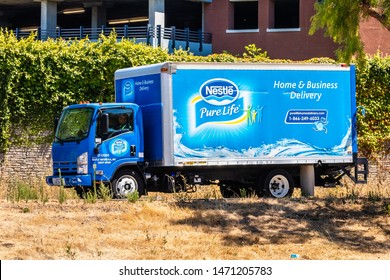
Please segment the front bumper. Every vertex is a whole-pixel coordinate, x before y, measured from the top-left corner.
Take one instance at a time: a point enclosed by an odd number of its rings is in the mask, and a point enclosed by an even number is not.
[[[92,176],[90,174],[86,174],[84,175],[67,175],[59,177],[60,176],[47,176],[46,179],[46,183],[51,186],[62,186],[66,187],[87,186],[92,186],[93,184]]]

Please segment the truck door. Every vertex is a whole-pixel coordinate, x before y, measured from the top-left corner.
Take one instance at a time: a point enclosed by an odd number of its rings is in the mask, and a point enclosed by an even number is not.
[[[96,165],[97,174],[101,173],[111,177],[111,172],[116,169],[117,166],[124,162],[135,162],[139,161],[138,154],[140,147],[140,141],[137,136],[136,129],[134,126],[134,110],[131,108],[114,108],[110,109],[105,109],[100,112],[97,121],[94,155],[92,159],[94,164]],[[109,122],[109,128],[107,132],[101,132],[100,127],[101,116],[104,114],[108,114]]]

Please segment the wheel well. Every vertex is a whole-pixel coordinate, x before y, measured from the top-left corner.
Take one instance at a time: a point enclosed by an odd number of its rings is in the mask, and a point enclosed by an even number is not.
[[[110,180],[112,183],[112,181],[118,173],[119,172],[123,170],[132,170],[138,174],[139,175],[140,175],[143,181],[145,187],[143,188],[145,189],[147,185],[146,179],[144,175],[144,174],[139,166],[135,164],[124,164],[126,165],[121,165],[113,174]]]

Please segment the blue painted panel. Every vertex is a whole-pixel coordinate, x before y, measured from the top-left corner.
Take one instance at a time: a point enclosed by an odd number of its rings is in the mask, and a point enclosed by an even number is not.
[[[145,155],[145,160],[150,161],[157,161],[162,160],[163,155],[162,138],[162,112],[161,89],[161,79],[160,74],[152,74],[146,75],[116,80],[116,103],[133,102],[140,106],[143,116],[143,124]]]
[[[331,69],[319,70],[300,69],[252,70],[178,69],[176,74],[172,75],[173,83],[173,104],[175,124],[175,142],[174,153],[175,159],[198,158],[246,158],[257,159],[275,157],[291,158],[296,157],[319,157],[323,156],[340,157],[352,156],[352,146],[354,109],[355,105],[351,96],[355,94],[351,81],[352,71]]]

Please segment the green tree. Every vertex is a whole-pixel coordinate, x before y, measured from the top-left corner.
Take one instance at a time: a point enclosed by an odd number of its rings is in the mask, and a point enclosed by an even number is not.
[[[316,13],[311,19],[311,26],[309,34],[313,34],[320,29],[324,30],[326,36],[332,38],[334,42],[340,45],[339,49],[335,52],[340,61],[350,62],[353,56],[356,55],[360,59],[364,57],[364,52],[363,45],[359,33],[359,24],[361,20],[368,17],[372,17],[378,20],[386,29],[390,31],[390,0],[345,0],[341,1],[333,0],[320,0],[316,2],[315,7]]]

